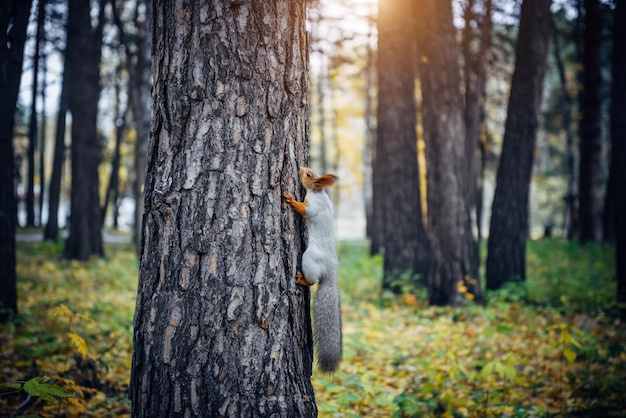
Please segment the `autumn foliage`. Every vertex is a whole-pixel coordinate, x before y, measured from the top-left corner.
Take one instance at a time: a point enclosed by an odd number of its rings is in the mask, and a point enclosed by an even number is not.
[[[426,306],[425,290],[407,288],[401,297],[381,293],[382,260],[368,257],[366,246],[358,244],[339,246],[343,299],[345,355],[339,372],[331,376],[315,372],[313,379],[320,416],[474,417],[497,416],[523,417],[574,416],[604,416],[626,412],[626,328],[616,319],[615,284],[611,248],[602,246],[585,246],[553,240],[529,242],[529,281],[489,294],[487,307],[439,308]],[[117,246],[107,250],[108,257],[83,263],[61,261],[61,247],[48,244],[21,244],[18,248],[18,274],[21,314],[0,330],[0,415],[77,416],[129,416],[130,410],[127,397],[130,365],[133,315],[138,267],[131,249]]]

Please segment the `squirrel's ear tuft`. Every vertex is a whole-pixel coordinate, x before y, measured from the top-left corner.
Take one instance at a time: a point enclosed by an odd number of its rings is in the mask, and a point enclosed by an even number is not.
[[[314,190],[318,191],[323,189],[326,187],[333,185],[339,178],[338,176],[331,174],[326,174],[316,178],[314,182]]]

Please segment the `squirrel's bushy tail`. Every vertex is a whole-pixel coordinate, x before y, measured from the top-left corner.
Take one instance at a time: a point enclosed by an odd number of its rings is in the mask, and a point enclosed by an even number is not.
[[[317,351],[318,366],[322,372],[328,373],[336,371],[339,365],[342,355],[342,333],[340,296],[337,281],[332,280],[320,281],[317,292],[315,296],[314,309],[315,331],[315,339]]]

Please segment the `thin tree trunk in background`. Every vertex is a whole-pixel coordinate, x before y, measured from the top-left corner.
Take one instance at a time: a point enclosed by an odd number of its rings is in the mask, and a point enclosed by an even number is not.
[[[0,3],[0,98],[0,165],[0,243],[0,309],[0,324],[5,322],[18,311],[17,298],[15,244],[16,218],[16,203],[14,182],[15,174],[13,143],[14,118],[22,72],[24,46],[28,21],[31,5],[31,1],[5,0]]]
[[[92,30],[91,23],[90,3],[83,0],[69,0],[67,47],[68,54],[66,64],[70,66],[72,76],[69,81],[69,106],[72,116],[72,164],[71,209],[69,228],[69,236],[65,244],[65,257],[70,259],[87,260],[91,255],[103,255],[102,228],[100,210],[98,168],[101,153],[97,128],[98,103],[100,95],[100,77],[99,73],[105,0],[100,0],[97,26]]]
[[[559,39],[559,34],[552,18],[551,20],[551,29],[553,44],[553,52],[558,71],[561,89],[562,105],[563,125],[566,135],[567,182],[567,191],[564,200],[565,204],[564,231],[564,236],[568,239],[572,239],[576,231],[574,219],[576,218],[576,195],[575,186],[576,182],[574,146],[574,133],[572,129],[572,118],[571,116],[572,100],[569,94],[563,61],[561,55],[561,49]]]
[[[64,160],[66,147],[65,143],[66,123],[66,118],[69,104],[67,87],[69,76],[69,69],[66,64],[63,70],[57,118],[56,127],[52,171],[50,179],[48,206],[48,219],[44,231],[44,240],[56,242],[58,239],[59,233],[58,212],[60,200],[63,164]],[[65,53],[65,62],[67,62],[67,50]]]
[[[475,16],[474,5],[474,0],[469,0],[465,10],[465,27],[463,31],[463,37],[462,48],[465,65],[465,100],[464,115],[466,135],[466,143],[467,151],[465,161],[466,167],[465,186],[467,206],[472,220],[472,228],[477,230],[478,238],[480,238],[480,218],[478,212],[478,205],[482,203],[482,193],[479,193],[478,181],[479,173],[479,160],[481,162],[480,139],[484,110],[484,100],[486,81],[486,68],[487,56],[491,43],[491,35],[492,23],[491,19],[492,7],[492,0],[484,0],[484,14],[479,17]],[[479,239],[472,239],[469,245],[474,248],[470,249],[477,254],[471,257],[472,261],[479,262],[478,251]],[[474,34],[472,21],[476,21],[478,35]],[[472,267],[472,271],[478,271],[478,265]]]
[[[135,208],[135,226],[133,230],[135,235],[134,239],[138,252],[141,247],[141,228],[144,209],[144,183],[145,185],[148,141],[150,133],[151,111],[150,100],[146,99],[151,97],[151,48],[150,27],[149,23],[152,16],[152,1],[148,0],[137,1],[135,16],[136,28],[135,42],[136,48],[136,56],[134,61],[129,61],[130,93],[131,107],[137,133],[135,152],[135,180],[133,184],[133,189],[136,203]],[[138,11],[141,3],[145,6],[143,17]]]
[[[615,222],[614,226],[616,248],[617,300],[621,305],[619,309],[622,320],[626,320],[626,26],[622,23],[626,21],[626,1],[617,1],[615,6],[613,36],[612,77],[610,123],[612,150],[612,169],[614,181],[612,185],[615,199],[613,208]]]
[[[303,250],[301,220],[280,197],[284,190],[302,198],[297,168],[308,163],[308,45],[305,27],[305,1],[287,0],[244,2],[194,0],[181,7],[173,2],[155,2],[153,21],[154,114],[149,145],[145,206],[137,303],[134,322],[134,346],[130,390],[133,417],[212,416],[243,417],[313,417],[318,415],[311,381],[312,347],[307,290],[295,284],[298,259]]]
[[[499,162],[491,217],[486,268],[487,289],[498,289],[506,282],[524,280],[526,275],[526,241],[528,237],[529,215],[529,191],[538,125],[538,121],[550,34],[550,0],[524,0],[522,5],[515,61],[515,68],[512,79],[501,157]]]
[[[46,123],[46,94],[47,84],[46,80],[47,76],[47,62],[43,46],[41,56],[43,77],[42,78],[40,95],[41,99],[41,121],[39,145],[39,165],[40,191],[39,206],[38,210],[39,214],[39,225],[43,227],[44,226],[43,219],[43,205],[45,196],[46,174],[45,160],[46,138],[47,134]]]
[[[583,59],[583,82],[580,97],[580,106],[581,117],[579,126],[580,138],[579,197],[580,242],[599,242],[602,238],[602,219],[603,189],[601,119],[601,89],[602,83],[600,54],[602,42],[602,18],[599,0],[584,0]]]
[[[376,254],[380,252],[380,242],[374,232],[373,203],[373,181],[372,174],[374,147],[375,140],[374,135],[372,101],[372,90],[374,82],[374,66],[373,53],[371,44],[373,36],[373,21],[368,20],[367,45],[366,61],[364,70],[365,78],[365,138],[363,154],[363,191],[365,207],[366,229],[366,237],[370,239],[371,244],[370,249],[371,254]]]
[[[26,226],[35,226],[35,198],[34,194],[35,172],[35,152],[37,148],[38,131],[37,112],[37,102],[39,82],[39,64],[41,44],[45,14],[45,0],[38,0],[37,25],[35,45],[33,60],[33,71],[30,114],[29,129],[28,164],[28,180],[26,207]]]
[[[115,119],[115,143],[114,152],[111,164],[111,171],[101,211],[101,215],[102,225],[105,225],[107,210],[111,201],[114,207],[117,207],[117,199],[119,184],[119,173],[121,156],[120,155],[122,139],[124,135],[124,131],[126,127],[127,107],[122,111],[120,97],[121,93],[120,88],[121,66],[117,66],[116,71],[114,84],[115,96],[116,99],[114,121]],[[115,218],[112,224],[117,225],[117,221]]]
[[[403,285],[426,285],[429,265],[429,245],[422,218],[417,149],[415,87],[414,42],[412,34],[413,16],[408,11],[413,10],[412,0],[380,0],[378,4],[378,89],[376,157],[373,171],[374,185],[374,215],[381,221],[384,253],[384,267],[383,288],[400,294]]]
[[[134,179],[132,187],[135,203],[133,235],[138,253],[141,246],[141,226],[144,209],[144,187],[146,171],[146,158],[148,139],[150,132],[150,120],[151,114],[150,101],[145,99],[151,95],[151,45],[149,24],[152,14],[152,0],[138,0],[135,4],[133,20],[134,28],[131,34],[126,30],[114,3],[113,6],[113,19],[118,29],[121,43],[125,46],[126,60],[129,77],[129,99],[130,109],[137,135],[134,156]]]

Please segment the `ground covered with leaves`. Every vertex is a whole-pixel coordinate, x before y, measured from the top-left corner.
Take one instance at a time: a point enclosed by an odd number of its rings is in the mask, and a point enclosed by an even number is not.
[[[585,417],[626,416],[626,326],[616,318],[613,250],[604,246],[585,246],[554,240],[531,241],[528,246],[528,281],[490,294],[487,307],[439,308],[427,307],[424,290],[410,289],[400,298],[380,293],[381,259],[369,257],[364,243],[340,245],[345,354],[340,371],[331,377],[315,372],[313,379],[320,416],[414,417],[429,416],[454,417],[545,417],[560,416]],[[138,263],[130,247],[118,246],[107,248],[107,257],[83,263],[61,261],[61,245],[21,243],[18,247],[18,276],[21,314],[0,332],[0,416],[129,416],[130,406],[127,398],[130,369],[133,315]]]

